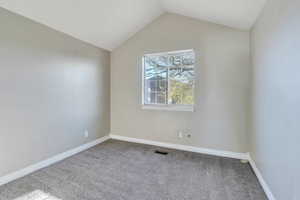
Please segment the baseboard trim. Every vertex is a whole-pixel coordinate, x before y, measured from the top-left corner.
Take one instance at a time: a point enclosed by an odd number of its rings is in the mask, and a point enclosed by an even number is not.
[[[264,179],[260,171],[256,165],[255,161],[252,158],[250,154],[248,156],[249,158],[248,159],[251,166],[259,181],[263,189],[269,200],[276,200],[270,188],[267,183]]]
[[[217,150],[205,148],[196,147],[192,146],[176,144],[161,142],[154,141],[150,140],[140,139],[122,136],[118,135],[110,134],[110,138],[117,140],[130,142],[144,144],[156,146],[173,149],[181,150],[186,151],[199,153],[229,158],[242,159],[248,160],[248,153],[239,153],[227,151]]]
[[[67,158],[79,153],[90,148],[103,142],[111,138],[108,136],[103,136],[105,137],[100,138],[88,143],[82,145],[76,148],[67,151],[57,155],[48,159],[32,165],[17,171],[9,174],[2,177],[0,177],[0,186],[8,183],[15,180],[23,177],[36,171],[51,165],[60,161]]]
[[[217,156],[231,158],[248,160],[261,185],[267,196],[269,200],[276,200],[268,185],[264,179],[261,173],[257,167],[254,161],[249,153],[239,153],[227,151],[217,150],[205,148],[196,147],[185,145],[176,144],[160,142],[153,141],[128,137],[117,135],[110,134],[109,136],[105,136],[93,141],[57,155],[53,157],[35,164],[34,164],[22,169],[4,176],[0,178],[0,186],[8,183],[15,180],[23,177],[34,172],[51,165],[79,153],[108,140],[111,139],[136,143],[145,144],[162,147],[186,151],[199,153]]]

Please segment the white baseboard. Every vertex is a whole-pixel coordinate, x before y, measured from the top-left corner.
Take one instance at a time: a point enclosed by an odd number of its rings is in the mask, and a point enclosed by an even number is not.
[[[105,136],[89,143],[80,146],[76,148],[57,155],[53,157],[30,166],[2,177],[0,177],[0,186],[20,178],[46,167],[58,162],[90,148],[103,142],[107,140],[112,139],[130,142],[150,145],[180,150],[199,153],[218,156],[239,159],[249,160],[251,166],[267,196],[269,200],[276,200],[270,189],[249,153],[241,153],[203,148],[190,146],[177,144],[167,143],[141,139],[133,138],[110,134],[110,136]]]
[[[250,153],[249,155],[249,159],[248,159],[251,166],[259,181],[269,200],[276,200],[270,188],[264,179],[260,171],[257,167],[255,161],[252,159]]]
[[[239,153],[227,151],[217,150],[205,148],[196,147],[192,146],[176,144],[161,142],[152,141],[150,140],[140,139],[128,137],[117,135],[109,134],[112,139],[130,142],[150,145],[163,147],[165,148],[181,150],[186,151],[199,153],[217,156],[225,157],[229,158],[242,159],[248,160],[248,153]]]
[[[0,178],[0,186],[20,178],[32,173],[36,171],[51,165],[69,157],[88,149],[105,141],[111,138],[109,136],[105,136],[103,137],[93,141],[86,144],[84,144],[78,147],[65,152],[48,159],[32,165],[20,170],[4,176]]]

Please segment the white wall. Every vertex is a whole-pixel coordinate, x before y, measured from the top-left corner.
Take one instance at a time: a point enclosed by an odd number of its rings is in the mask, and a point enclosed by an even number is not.
[[[106,135],[110,132],[110,82],[109,78],[110,70],[110,56],[109,52],[97,48],[19,16],[0,8],[0,137],[0,177],[50,157]],[[89,129],[90,137],[84,139],[83,134],[85,129]]]
[[[251,149],[251,154],[275,196],[276,200],[299,200],[300,198],[300,131],[300,11],[300,0],[269,0],[264,11],[252,31],[253,76],[253,87],[252,94],[253,98],[252,113],[252,129],[250,133]]]
[[[249,32],[242,31],[173,14],[165,14],[138,33],[120,47],[113,51],[111,57],[111,133],[124,136],[164,142],[177,143],[209,148],[239,152],[246,152],[247,105],[249,97],[249,61],[250,49]],[[196,112],[177,112],[142,110],[140,101],[141,93],[140,82],[141,74],[139,69],[141,63],[139,59],[146,53],[191,49],[195,49],[197,58],[196,69],[197,73],[196,92]],[[176,132],[183,129],[189,129],[192,133],[192,138],[179,140]]]

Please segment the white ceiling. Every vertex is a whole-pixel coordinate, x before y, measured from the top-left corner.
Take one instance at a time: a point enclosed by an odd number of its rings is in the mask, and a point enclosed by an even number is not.
[[[0,6],[14,12],[46,25],[60,31],[79,39],[108,50],[112,50],[117,47],[156,18],[165,12],[176,13],[187,16],[233,27],[246,30],[250,29],[264,5],[266,0],[47,0],[0,0]]]
[[[169,12],[175,13],[191,17],[208,21],[236,28],[245,30],[249,30],[253,25],[265,4],[266,0],[163,0],[163,4],[165,9]]]

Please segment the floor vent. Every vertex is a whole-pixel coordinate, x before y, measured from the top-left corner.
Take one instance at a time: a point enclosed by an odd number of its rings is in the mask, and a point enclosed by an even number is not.
[[[158,150],[156,150],[155,152],[156,154],[167,155],[169,153],[164,151]]]

